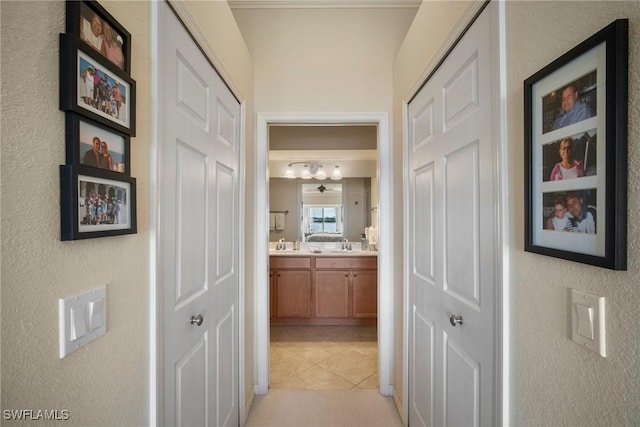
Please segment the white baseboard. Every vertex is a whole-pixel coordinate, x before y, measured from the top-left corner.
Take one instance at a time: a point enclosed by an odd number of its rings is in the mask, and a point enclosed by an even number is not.
[[[404,425],[408,427],[408,422],[407,415],[404,410],[403,402],[400,400],[399,395],[400,395],[394,384],[393,389],[393,396],[392,396],[397,409],[400,416]]]

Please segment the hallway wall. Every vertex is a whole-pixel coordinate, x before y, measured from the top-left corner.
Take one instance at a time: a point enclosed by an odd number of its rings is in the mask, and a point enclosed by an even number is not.
[[[638,307],[640,303],[640,231],[634,219],[640,214],[640,125],[639,65],[640,57],[640,34],[637,30],[640,19],[640,2],[561,2],[505,1],[507,22],[508,128],[509,171],[508,214],[510,239],[508,243],[511,299],[511,394],[511,424],[520,426],[555,425],[634,425],[640,423],[640,378],[637,374],[640,370],[640,336]],[[528,77],[614,20],[625,17],[630,19],[629,110],[628,272],[618,272],[524,252],[524,224],[523,175],[524,159],[523,81]],[[462,13],[463,4],[447,2],[424,2],[396,58],[394,91],[396,112],[394,121],[396,153],[400,153],[402,142],[401,100],[408,101],[426,75],[425,71],[442,39],[462,15],[450,6],[457,5]],[[606,297],[607,359],[603,358],[582,348],[570,340],[570,287]],[[396,391],[400,390],[401,366],[396,364]]]
[[[59,166],[65,162],[64,112],[59,111],[59,33],[65,32],[65,3],[61,1],[0,1],[2,67],[1,72],[1,241],[2,303],[1,334],[2,352],[1,369],[1,409],[68,410],[70,418],[64,425],[100,425],[137,426],[149,424],[149,347],[150,255],[153,181],[152,160],[153,141],[152,104],[151,2],[100,0],[101,4],[132,34],[132,77],[137,83],[136,109],[137,136],[131,139],[131,175],[137,178],[138,234],[68,242],[60,242]],[[194,2],[188,4],[212,50],[217,54],[222,73],[245,103],[246,125],[244,129],[246,146],[253,147],[253,64],[226,2]],[[58,356],[58,300],[107,283],[107,333],[61,360]],[[252,323],[250,319],[247,324],[247,399],[253,387]],[[249,292],[246,309],[249,316],[253,311]],[[252,151],[246,150],[247,164],[252,165]],[[254,200],[251,188],[244,194],[248,201]],[[248,274],[245,283],[252,283]]]
[[[60,242],[59,165],[65,163],[64,113],[59,110],[59,33],[65,32],[65,2],[9,2],[1,1],[2,99],[2,330],[2,409],[69,410],[69,425],[145,425],[148,421],[149,245],[151,104],[150,67],[150,11],[148,2],[102,3],[132,35],[132,78],[137,81],[137,136],[131,139],[131,175],[137,178],[138,234],[67,242]],[[58,354],[58,299],[107,284],[107,333],[61,360]]]
[[[640,314],[640,229],[636,219],[640,213],[640,89],[640,31],[640,2],[507,2],[508,61],[509,167],[509,199],[512,308],[512,424],[521,426],[532,425],[637,425],[640,421],[640,352]],[[629,168],[628,211],[628,272],[618,272],[539,255],[524,252],[523,160],[524,156],[523,80],[616,19],[630,18],[629,45],[629,137],[628,164]],[[607,359],[581,348],[570,340],[570,287],[606,297]]]

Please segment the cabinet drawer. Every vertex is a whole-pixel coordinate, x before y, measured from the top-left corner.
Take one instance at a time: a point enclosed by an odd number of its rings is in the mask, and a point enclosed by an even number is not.
[[[316,257],[316,269],[377,269],[377,257]]]
[[[271,256],[270,259],[270,269],[311,269],[311,262],[309,257],[293,257]]]

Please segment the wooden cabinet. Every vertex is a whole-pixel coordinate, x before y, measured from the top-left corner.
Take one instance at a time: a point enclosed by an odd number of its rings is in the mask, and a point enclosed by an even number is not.
[[[337,270],[333,271],[316,271],[315,276],[315,316],[322,318],[345,318],[349,317],[350,281],[350,274],[348,270]]]
[[[352,272],[352,316],[355,318],[377,318],[377,271],[365,270],[356,270]]]
[[[276,272],[275,283],[276,305],[276,315],[280,318],[309,318],[311,315],[310,303],[311,291],[311,275],[309,271],[293,271],[281,270]]]
[[[292,318],[311,318],[311,257],[270,257],[270,312],[272,319],[277,318],[285,319]]]
[[[275,323],[304,324],[369,324],[377,319],[377,256],[359,257],[330,257],[270,256],[270,309],[271,321]]]
[[[361,323],[354,319],[377,319],[377,257],[317,257],[315,265],[315,315],[320,318],[339,318],[344,319],[346,323],[354,324]]]

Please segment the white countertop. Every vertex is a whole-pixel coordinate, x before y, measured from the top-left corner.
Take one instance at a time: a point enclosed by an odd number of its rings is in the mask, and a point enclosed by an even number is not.
[[[332,249],[322,249],[313,251],[309,249],[293,250],[289,249],[285,250],[275,250],[273,249],[268,251],[270,256],[293,256],[308,257],[312,256],[317,257],[360,257],[377,256],[377,251],[348,250]]]

